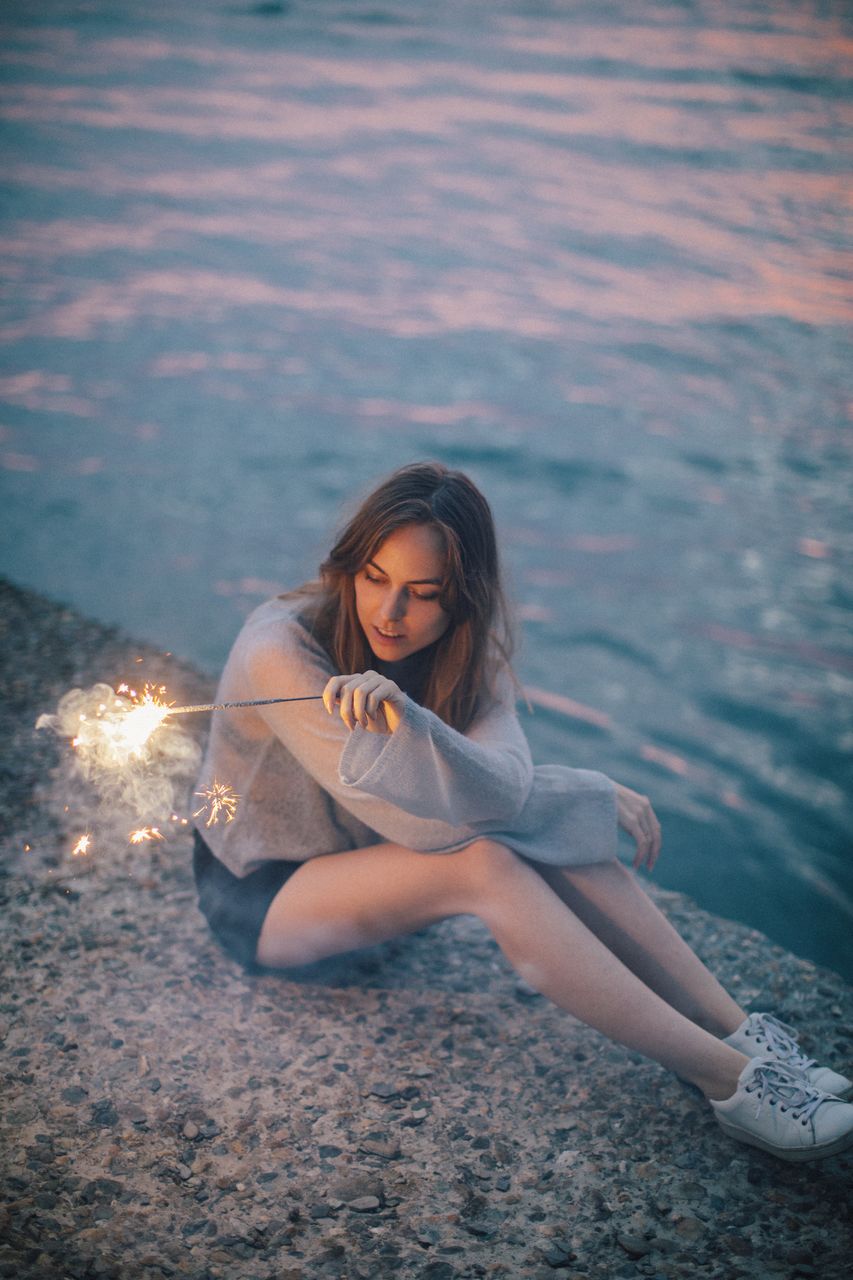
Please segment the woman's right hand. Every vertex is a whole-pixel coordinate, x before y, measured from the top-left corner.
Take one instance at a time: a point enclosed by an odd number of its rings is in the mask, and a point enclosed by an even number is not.
[[[616,789],[618,824],[636,840],[637,848],[632,867],[636,870],[645,862],[651,873],[661,849],[661,828],[648,797],[636,792],[621,784],[614,783]]]
[[[395,732],[403,716],[405,707],[405,695],[396,683],[372,671],[357,674],[335,676],[329,679],[322,696],[327,711],[332,715],[338,701],[341,718],[351,731],[358,724],[368,732],[387,734]]]

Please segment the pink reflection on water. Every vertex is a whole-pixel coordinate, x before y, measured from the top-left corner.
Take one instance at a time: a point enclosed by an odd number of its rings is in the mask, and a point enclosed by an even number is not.
[[[231,580],[219,579],[214,584],[214,591],[219,595],[226,597],[245,595],[267,598],[288,589],[280,582],[253,577],[244,577],[240,579]]]
[[[648,743],[642,743],[640,749],[640,753],[642,758],[664,766],[670,771],[681,776],[687,776],[693,771],[687,760],[681,756]]]
[[[853,43],[846,36],[840,13],[820,15],[809,5],[798,15],[790,5],[776,15],[772,8],[762,9],[762,22],[772,28],[775,21],[780,30],[750,30],[747,25],[732,26],[732,6],[720,6],[718,12],[719,25],[714,28],[710,5],[705,29],[692,23],[679,26],[671,8],[660,8],[656,17],[654,8],[644,4],[642,14],[645,23],[601,25],[542,20],[535,35],[528,35],[529,25],[522,17],[505,21],[505,43],[515,51],[540,54],[546,59],[565,56],[575,59],[603,58],[623,63],[627,71],[632,66],[661,70],[694,69],[717,70],[722,64],[767,72],[791,65],[819,74],[844,70],[853,58]]]
[[[607,713],[578,702],[568,697],[535,686],[525,685],[522,690],[531,703],[556,711],[578,720],[608,729],[614,727],[611,718]]]
[[[96,415],[98,407],[92,400],[76,395],[66,394],[73,386],[71,379],[65,375],[58,375],[39,370],[32,370],[22,373],[0,378],[0,402],[17,404],[31,411],[68,414],[75,417],[90,418]]]
[[[808,663],[838,671],[853,671],[853,656],[847,653],[835,652],[806,641],[786,640],[756,634],[711,623],[701,622],[687,625],[687,630],[720,644],[737,649],[774,653]]]
[[[370,417],[387,417],[422,424],[451,425],[474,418],[488,419],[494,415],[496,409],[487,403],[474,401],[462,401],[446,405],[433,405],[413,404],[401,401],[376,398],[363,398],[355,402],[354,408],[357,413]]]
[[[797,548],[802,555],[813,558],[828,558],[831,554],[831,549],[828,543],[812,538],[802,538],[798,541]]]
[[[31,455],[14,452],[5,452],[0,455],[0,464],[5,470],[21,472],[35,472],[41,469],[41,463],[37,458]]]

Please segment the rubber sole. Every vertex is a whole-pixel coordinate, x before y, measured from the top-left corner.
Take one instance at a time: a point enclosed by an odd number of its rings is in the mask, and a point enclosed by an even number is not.
[[[717,1123],[726,1135],[744,1144],[755,1147],[786,1161],[799,1163],[822,1159],[842,1152],[853,1146],[853,1130],[830,1142],[817,1146],[798,1148],[781,1148],[735,1126],[730,1125],[721,1120],[719,1113],[714,1112]]]

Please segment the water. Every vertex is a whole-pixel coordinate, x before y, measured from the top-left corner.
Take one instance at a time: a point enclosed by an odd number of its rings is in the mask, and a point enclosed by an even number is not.
[[[245,614],[268,594],[312,574],[343,511],[394,465],[432,457],[467,470],[491,499],[523,624],[522,679],[569,702],[524,718],[536,758],[598,769],[651,797],[665,834],[655,879],[853,978],[850,761],[853,652],[850,635],[850,282],[843,213],[849,178],[850,36],[844,3],[607,3],[333,0],[268,5],[47,1],[4,8],[2,245],[7,283],[0,312],[0,526],[5,574],[217,671]]]

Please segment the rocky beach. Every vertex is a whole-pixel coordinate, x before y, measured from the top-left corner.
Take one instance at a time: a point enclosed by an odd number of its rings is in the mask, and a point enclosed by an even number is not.
[[[116,682],[134,672],[182,701],[207,700],[214,680],[172,657],[12,584],[0,584],[3,749],[0,770],[4,966],[0,1004],[3,1074],[0,1276],[156,1280],[171,1276],[252,1280],[427,1280],[676,1277],[832,1280],[848,1274],[853,1153],[811,1164],[789,1164],[725,1138],[701,1097],[655,1063],[614,1043],[547,1002],[518,979],[480,921],[461,916],[398,941],[291,974],[245,973],[219,949],[196,905],[187,826],[175,822],[162,843],[95,845],[85,857],[72,857],[73,842],[86,827],[90,798],[73,777],[63,744],[33,727],[70,687]],[[768,1010],[801,1030],[804,1048],[837,1071],[853,1069],[853,990],[838,975],[646,881],[648,892],[745,1008]]]

